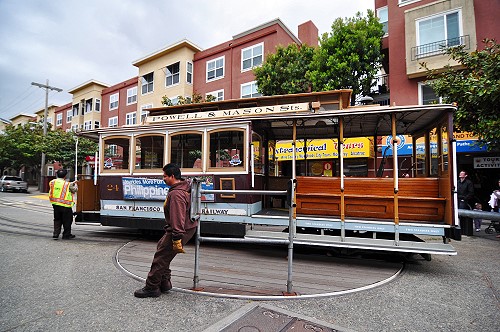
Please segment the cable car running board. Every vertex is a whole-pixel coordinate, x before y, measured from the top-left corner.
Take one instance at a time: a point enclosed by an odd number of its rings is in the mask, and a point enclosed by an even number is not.
[[[399,241],[397,246],[394,240],[366,238],[346,237],[343,242],[340,236],[305,234],[296,234],[294,240],[294,244],[300,245],[319,246],[336,247],[357,249],[372,250],[426,254],[457,255],[455,248],[449,244],[429,242]],[[252,230],[248,230],[245,239],[252,240],[260,239],[273,240],[283,240],[288,238],[288,233],[284,232],[258,231]]]

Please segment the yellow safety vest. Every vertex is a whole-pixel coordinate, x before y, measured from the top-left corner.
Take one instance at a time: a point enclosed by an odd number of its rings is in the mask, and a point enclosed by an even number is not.
[[[72,207],[74,203],[73,200],[73,195],[69,189],[70,183],[62,179],[55,179],[50,181],[49,186],[50,186],[49,195],[49,199],[52,205],[57,205],[67,207]]]

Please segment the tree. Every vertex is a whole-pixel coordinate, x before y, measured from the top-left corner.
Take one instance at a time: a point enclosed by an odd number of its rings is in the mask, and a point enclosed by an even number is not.
[[[381,40],[384,34],[383,27],[372,10],[368,10],[368,15],[364,18],[359,11],[354,18],[336,19],[332,25],[332,30],[330,34],[324,33],[320,39],[320,46],[314,56],[311,70],[308,75],[313,85],[313,91],[319,91],[348,88],[354,90],[351,101],[353,105],[357,94],[369,94],[380,66],[383,56],[381,52]]]
[[[75,149],[76,137],[73,132],[66,132],[59,129],[48,132],[44,140],[43,148],[46,154],[47,160],[57,161],[64,165],[64,167],[75,167]],[[93,156],[98,149],[98,144],[95,142],[83,137],[78,137],[78,161],[80,162],[84,160],[86,156]]]
[[[75,154],[75,141],[73,132],[67,132],[60,130],[48,130],[46,136],[43,135],[43,125],[40,123],[29,123],[22,126],[7,126],[4,133],[0,134],[0,168],[11,167],[18,169],[24,166],[40,170],[41,156],[43,151],[46,155],[46,161],[59,161],[65,166],[74,166]],[[83,160],[88,154],[93,156],[98,147],[97,143],[82,137],[79,138],[78,155],[78,160]]]
[[[500,144],[500,46],[494,39],[483,39],[484,49],[475,51],[471,53],[466,52],[464,46],[448,48],[445,52],[453,60],[457,61],[460,66],[458,71],[448,64],[443,71],[433,70],[428,71],[429,84],[438,96],[443,97],[445,102],[450,103],[455,102],[459,106],[455,115],[455,122],[460,130],[471,132],[479,137],[481,141],[488,142],[488,150],[500,150]],[[425,63],[421,63],[423,67],[428,69]]]
[[[1,136],[2,146],[0,150],[0,160],[4,160],[6,159],[10,161],[6,167],[11,167],[18,169],[24,166],[31,167],[39,167],[42,153],[41,144],[43,141],[43,126],[39,123],[29,123],[22,126],[7,126],[4,132]]]
[[[268,55],[264,63],[260,67],[256,67],[253,71],[255,75],[259,92],[265,96],[299,93],[311,91],[311,83],[307,77],[307,73],[309,72],[314,53],[314,48],[304,45],[291,44],[285,47],[279,45],[276,49],[276,53]]]

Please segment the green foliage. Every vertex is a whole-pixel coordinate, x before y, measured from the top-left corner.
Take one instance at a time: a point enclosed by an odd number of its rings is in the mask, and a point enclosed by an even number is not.
[[[29,123],[22,126],[7,126],[4,132],[0,135],[0,139],[2,147],[0,149],[0,159],[5,163],[1,166],[7,167],[11,167],[18,169],[24,166],[35,166],[39,167],[41,159],[43,140],[43,126],[39,123]]]
[[[73,132],[66,132],[62,130],[55,130],[47,133],[47,136],[44,141],[44,150],[46,154],[47,161],[57,161],[61,163],[66,167],[74,167],[75,161],[75,149],[76,137]],[[78,137],[78,160],[80,166],[87,155],[93,156],[98,149],[98,144],[84,137]]]
[[[259,92],[264,95],[277,95],[298,93],[307,92],[311,90],[311,83],[306,76],[310,69],[314,53],[314,48],[306,45],[299,46],[295,44],[291,44],[285,47],[279,45],[276,49],[276,53],[268,55],[264,63],[260,67],[256,67],[253,71],[255,75]]]
[[[41,123],[30,123],[22,126],[7,126],[4,133],[0,134],[0,168],[11,167],[18,169],[23,166],[36,168],[40,168],[42,152],[46,153],[46,162],[59,161],[65,166],[74,166],[75,154],[75,142],[73,133],[60,130],[48,130],[46,136],[43,135],[43,127]],[[78,160],[83,161],[87,155],[94,155],[98,147],[96,143],[84,138],[80,137],[78,149],[79,149]]]
[[[480,138],[483,142],[487,142],[489,150],[500,150],[500,144],[500,58],[500,45],[491,39],[483,39],[484,49],[468,53],[463,46],[448,48],[445,53],[460,64],[459,70],[447,64],[444,71],[428,70],[429,84],[439,96],[443,97],[445,102],[450,103],[455,102],[459,106],[455,115],[455,122],[460,130],[472,132]],[[421,63],[423,67],[428,69],[425,63]]]
[[[364,18],[359,11],[354,18],[336,19],[332,25],[332,30],[330,34],[324,33],[320,39],[320,46],[314,56],[311,70],[308,75],[313,87],[313,91],[320,91],[349,88],[353,90],[351,103],[354,104],[355,97],[359,94],[368,95],[382,60],[381,45],[381,39],[384,34],[382,25],[372,10],[368,10],[368,15]]]
[[[207,95],[205,100],[203,100],[203,98],[200,94],[194,93],[191,97],[177,96],[178,101],[176,105],[180,105],[193,104],[204,102],[211,102],[216,100],[216,97],[212,95]],[[174,105],[171,99],[166,96],[162,96],[162,105],[167,106],[174,106]]]

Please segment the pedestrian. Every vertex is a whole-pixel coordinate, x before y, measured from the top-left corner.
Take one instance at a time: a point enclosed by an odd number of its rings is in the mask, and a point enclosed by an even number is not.
[[[72,239],[76,237],[71,232],[71,227],[73,220],[73,212],[72,207],[74,204],[74,193],[76,193],[78,189],[77,185],[77,181],[71,183],[65,180],[67,173],[67,171],[63,169],[59,169],[56,173],[57,178],[50,181],[49,186],[50,187],[49,194],[49,199],[52,205],[54,213],[54,222],[53,239],[57,240],[61,232],[61,228],[64,228],[62,236],[62,239]]]
[[[497,189],[494,189],[490,197],[489,203],[492,212],[500,212],[500,179],[498,180]],[[495,238],[500,238],[500,234],[495,236],[497,237]]]
[[[497,189],[493,190],[493,191],[490,197],[489,203],[492,212],[500,212],[499,208],[500,206],[500,178],[498,181]]]
[[[179,253],[185,253],[183,246],[190,240],[195,233],[198,222],[190,219],[191,200],[190,189],[190,183],[182,178],[180,168],[176,165],[171,163],[163,166],[163,181],[170,187],[164,203],[165,228],[165,233],[158,243],[156,252],[147,278],[145,287],[135,291],[133,295],[140,298],[157,297],[172,289],[170,264],[174,257]]]
[[[480,232],[481,228],[482,220],[481,218],[475,217],[474,219],[473,217],[474,226],[476,230],[476,232]],[[476,203],[473,210],[476,211],[482,211],[482,204],[480,203]]]
[[[457,184],[458,208],[470,210],[470,202],[474,196],[474,187],[472,181],[468,177],[468,173],[462,170],[459,174],[459,181]],[[460,221],[461,231],[462,235],[473,235],[472,224],[471,219],[467,217],[460,217]]]

